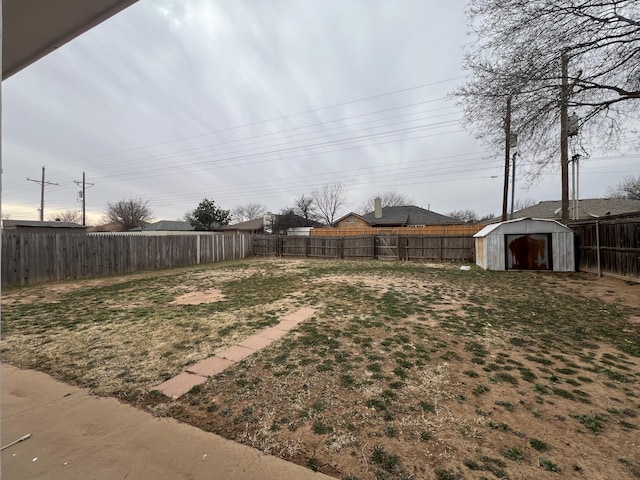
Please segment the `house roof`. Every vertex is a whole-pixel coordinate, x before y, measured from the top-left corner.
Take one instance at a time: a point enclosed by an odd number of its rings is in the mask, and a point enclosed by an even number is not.
[[[605,216],[636,212],[640,211],[640,200],[613,198],[598,198],[594,199],[580,199],[578,206],[579,219],[585,219],[596,218]],[[558,219],[561,217],[561,208],[562,204],[560,200],[544,201],[530,207],[514,212],[514,217],[526,217],[535,218]],[[569,217],[573,218],[572,202],[570,202],[569,209]]]
[[[88,229],[89,232],[123,232],[125,231],[121,223],[114,222],[109,223],[90,227]]]
[[[474,235],[475,238],[486,237],[492,233],[507,234],[547,233],[551,233],[565,231],[572,232],[572,230],[555,220],[550,219],[528,218],[520,218],[491,224],[486,226]]]
[[[354,212],[349,212],[349,213],[341,217],[333,222],[332,225],[338,224],[339,223],[349,217],[352,216],[356,217],[368,223],[370,222],[366,218],[361,215]]]
[[[3,228],[10,229],[18,227],[32,228],[70,228],[82,230],[88,227],[72,222],[48,221],[15,220],[3,220],[2,222]]]
[[[364,220],[368,222],[373,226],[410,226],[433,225],[443,225],[462,224],[459,220],[428,210],[415,206],[388,206],[382,208],[382,218],[375,218],[375,212],[371,212],[361,216]]]
[[[259,230],[264,228],[264,217],[260,217],[258,218],[238,223],[231,225],[227,225],[222,227],[223,230]]]
[[[192,226],[189,222],[185,221],[178,221],[162,220],[132,229],[131,231],[192,231],[194,230]]]

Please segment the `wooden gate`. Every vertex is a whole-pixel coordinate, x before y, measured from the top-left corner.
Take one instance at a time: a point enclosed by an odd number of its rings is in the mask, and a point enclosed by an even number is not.
[[[375,258],[383,260],[398,260],[398,235],[379,235],[375,237]]]

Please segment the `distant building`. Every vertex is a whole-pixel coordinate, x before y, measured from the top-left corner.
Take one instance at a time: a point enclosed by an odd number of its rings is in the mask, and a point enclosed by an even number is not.
[[[251,220],[237,223],[232,225],[227,225],[221,228],[225,234],[260,234],[265,233],[265,225],[264,216],[256,219]]]
[[[147,224],[143,226],[132,229],[129,231],[136,232],[171,232],[194,231],[194,229],[191,224],[187,221],[178,221],[163,220]]]
[[[362,215],[352,212],[335,221],[332,226],[338,229],[342,229],[372,227],[408,227],[438,225],[458,225],[463,223],[459,220],[416,206],[392,206],[388,207],[380,207],[372,212]]]
[[[613,198],[596,198],[594,199],[581,199],[578,203],[578,220],[590,219],[636,212],[640,212],[640,200]],[[552,219],[557,220],[561,218],[561,211],[562,203],[559,199],[552,201],[542,201],[535,205],[514,212],[513,218],[529,218]],[[570,200],[569,209],[569,218],[574,220],[573,204]]]
[[[223,226],[223,232],[228,233],[266,234],[270,233],[295,235],[300,236],[306,236],[311,228],[321,226],[319,222],[307,219],[292,212],[282,214],[274,214],[268,213],[259,218],[231,225]]]

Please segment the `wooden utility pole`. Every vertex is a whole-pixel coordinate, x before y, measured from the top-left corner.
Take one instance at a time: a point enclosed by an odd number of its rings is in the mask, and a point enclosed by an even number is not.
[[[568,155],[568,99],[569,95],[568,78],[568,57],[566,52],[563,52],[561,58],[561,71],[562,83],[560,97],[560,127],[561,133],[560,143],[561,155],[561,184],[561,219],[564,223],[569,220],[569,173],[568,164],[569,160]]]
[[[28,181],[32,181],[41,185],[41,194],[40,211],[39,220],[42,221],[44,220],[44,197],[45,185],[59,185],[56,183],[45,181],[45,168],[43,165],[42,170],[42,180],[35,180],[27,178]]]
[[[511,103],[512,97],[508,95],[507,99],[505,123],[505,166],[504,183],[503,196],[502,221],[507,221],[508,188],[509,186],[510,160],[511,128]]]
[[[86,225],[86,192],[87,184],[85,180],[85,172],[83,172],[82,177],[82,181],[75,181],[73,182],[82,187],[81,193],[82,201],[82,226]],[[89,187],[95,185],[92,183],[88,184]]]

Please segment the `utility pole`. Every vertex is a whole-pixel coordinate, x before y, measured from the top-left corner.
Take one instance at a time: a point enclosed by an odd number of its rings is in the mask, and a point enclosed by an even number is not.
[[[511,189],[512,187],[511,194],[511,202],[510,215],[510,219],[513,219],[514,208],[515,186],[516,159],[517,153],[518,152],[514,152],[512,158],[512,172]]]
[[[41,185],[41,192],[40,213],[40,221],[42,222],[44,219],[44,197],[45,185],[58,185],[58,183],[49,182],[45,180],[45,168],[43,165],[42,170],[42,180],[35,180],[27,178],[28,181],[32,181]]]
[[[82,201],[82,225],[85,226],[86,224],[86,191],[87,185],[85,179],[85,172],[83,172],[82,177],[82,182],[73,180],[75,184],[82,187],[81,193]],[[95,185],[92,183],[88,184],[89,187]]]
[[[502,221],[507,221],[507,216],[508,192],[509,180],[510,144],[511,146],[511,102],[512,98],[510,94],[507,98],[506,110],[505,125],[505,166],[504,183],[503,196]]]
[[[561,181],[562,185],[561,190],[561,219],[564,223],[569,220],[569,179],[568,164],[569,160],[568,155],[568,99],[569,95],[568,76],[568,59],[567,52],[563,51],[561,58],[561,71],[562,83],[560,97],[560,124],[561,136],[560,140],[561,160]]]

